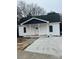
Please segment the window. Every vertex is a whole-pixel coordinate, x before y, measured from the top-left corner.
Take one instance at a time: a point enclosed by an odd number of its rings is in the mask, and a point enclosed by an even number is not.
[[[24,33],[26,33],[26,27],[24,27]]]
[[[53,26],[50,25],[49,28],[49,32],[53,32]]]

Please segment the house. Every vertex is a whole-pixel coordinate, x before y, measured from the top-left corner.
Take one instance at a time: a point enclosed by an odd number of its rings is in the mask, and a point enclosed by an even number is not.
[[[46,36],[50,35],[54,36],[57,35],[55,36],[60,36],[60,22],[61,24],[60,20],[61,18],[59,14],[57,13],[50,13],[46,15],[34,16],[30,16],[22,18],[23,19],[20,19],[24,21],[21,21],[19,27],[18,25],[19,29],[19,36],[25,36],[23,37],[32,36],[37,36],[48,35]]]

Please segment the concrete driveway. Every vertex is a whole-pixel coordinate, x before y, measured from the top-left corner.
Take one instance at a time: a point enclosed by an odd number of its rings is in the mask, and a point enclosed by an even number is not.
[[[21,51],[17,53],[17,59],[62,59],[62,57],[59,58],[52,55],[43,54],[30,52]]]
[[[27,48],[23,51],[19,52],[18,53],[17,57],[19,57],[16,59],[62,59],[62,38],[60,37],[51,37],[49,38],[40,38],[38,39]]]

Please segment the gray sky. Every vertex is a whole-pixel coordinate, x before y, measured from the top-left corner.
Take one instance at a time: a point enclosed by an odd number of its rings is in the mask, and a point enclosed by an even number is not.
[[[45,9],[47,13],[48,12],[53,11],[60,13],[62,13],[62,0],[24,0],[22,1],[26,1],[27,4],[33,3],[36,4],[41,7]]]

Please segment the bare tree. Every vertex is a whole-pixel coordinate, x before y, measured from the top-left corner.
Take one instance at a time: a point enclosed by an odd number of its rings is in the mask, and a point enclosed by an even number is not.
[[[17,7],[17,18],[19,22],[19,19],[23,18],[22,17],[22,13],[19,7]]]
[[[40,7],[35,4],[27,4],[23,1],[19,1],[17,5],[17,14],[18,18],[24,17],[28,17],[27,16],[29,13],[33,16],[44,15],[45,13],[44,9]]]
[[[40,7],[35,4],[30,4],[28,10],[29,8],[29,14],[30,12],[32,16],[42,15],[46,14],[45,13],[44,9]]]
[[[17,13],[18,11],[17,15],[19,15],[19,14],[23,17],[24,17],[26,16],[25,12],[26,14],[26,5],[24,1],[19,1],[17,7]]]

